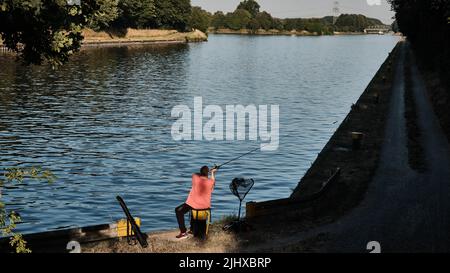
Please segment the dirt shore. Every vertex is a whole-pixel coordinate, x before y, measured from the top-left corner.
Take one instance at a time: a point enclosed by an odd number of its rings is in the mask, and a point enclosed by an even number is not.
[[[179,43],[198,42],[207,41],[208,38],[206,34],[198,30],[193,30],[190,32],[180,32],[176,30],[150,29],[137,29],[127,28],[129,29],[104,31],[96,31],[89,29],[85,29],[81,32],[84,38],[81,49],[94,47],[117,46],[153,44],[166,44]],[[4,46],[0,38],[0,49]],[[4,48],[5,53],[11,52],[5,49]]]
[[[207,41],[207,35],[199,30],[194,30],[190,32],[179,32],[175,30],[147,29],[133,29],[130,28],[122,30],[101,31],[99,32],[88,29],[83,30],[83,34],[84,38],[83,43],[83,47],[102,46],[127,45],[138,44],[145,44],[149,43],[153,44],[158,43],[179,43],[194,42]]]

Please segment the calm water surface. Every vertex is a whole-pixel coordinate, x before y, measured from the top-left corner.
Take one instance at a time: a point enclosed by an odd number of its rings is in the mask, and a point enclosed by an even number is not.
[[[392,36],[292,37],[286,36],[257,37],[226,35],[211,35],[208,43],[181,45],[110,48],[83,51],[72,59],[70,63],[55,71],[48,67],[23,67],[14,63],[13,59],[0,55],[0,170],[10,167],[41,166],[51,170],[58,178],[55,183],[36,182],[8,185],[2,189],[3,199],[9,208],[20,212],[24,221],[18,226],[21,232],[32,232],[105,223],[124,217],[115,195],[122,195],[134,215],[142,217],[144,231],[176,227],[173,208],[184,201],[189,191],[191,174],[203,165],[219,164],[259,145],[257,141],[174,141],[171,136],[171,127],[175,119],[171,117],[171,110],[175,105],[186,104],[192,108],[194,96],[202,96],[204,105],[215,104],[223,107],[228,104],[278,104],[280,108],[280,145],[278,151],[254,153],[221,169],[213,197],[213,219],[237,213],[239,201],[230,193],[228,185],[235,176],[254,178],[256,184],[245,200],[257,201],[287,197],[341,122],[399,39]]]

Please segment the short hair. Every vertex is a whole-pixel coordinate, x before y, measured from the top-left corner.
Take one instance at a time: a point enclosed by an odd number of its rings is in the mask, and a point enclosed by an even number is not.
[[[209,170],[208,166],[204,166],[202,167],[201,167],[200,171],[200,175],[203,176],[209,177],[208,176]]]

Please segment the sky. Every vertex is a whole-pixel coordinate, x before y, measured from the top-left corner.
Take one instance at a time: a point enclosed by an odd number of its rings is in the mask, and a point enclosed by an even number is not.
[[[261,7],[261,11],[267,11],[273,16],[279,18],[310,17],[321,17],[331,15],[335,1],[339,1],[339,7],[340,13],[356,13],[379,19],[386,24],[392,23],[394,14],[386,0],[257,0]],[[234,11],[241,0],[191,0],[192,6],[199,6],[208,11],[213,12],[220,10],[226,12]]]

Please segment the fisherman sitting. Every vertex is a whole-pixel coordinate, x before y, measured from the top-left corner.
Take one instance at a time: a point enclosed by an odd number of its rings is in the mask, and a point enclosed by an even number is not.
[[[209,170],[208,166],[204,166],[200,169],[200,173],[196,173],[192,175],[192,187],[186,202],[176,208],[175,211],[180,231],[180,234],[175,237],[181,239],[187,238],[188,234],[185,225],[184,215],[193,209],[196,210],[202,210],[209,209],[211,205],[211,195],[214,188],[215,182],[215,174],[218,168],[211,169],[211,178],[208,178]],[[191,219],[191,227],[192,225],[192,217]]]

